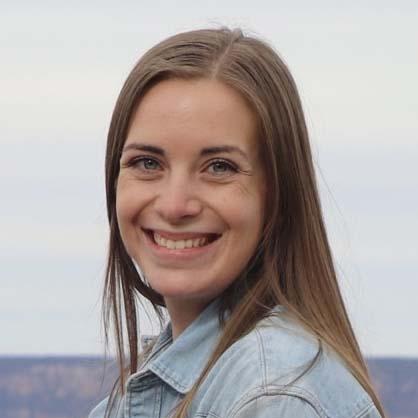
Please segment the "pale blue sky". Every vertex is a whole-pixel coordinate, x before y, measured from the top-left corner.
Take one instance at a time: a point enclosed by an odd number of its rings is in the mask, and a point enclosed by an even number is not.
[[[367,355],[418,355],[418,242],[418,80],[418,7],[415,1],[332,2],[328,1],[227,1],[195,2],[183,0],[174,2],[56,2],[24,2],[3,4],[0,19],[1,64],[0,69],[0,327],[2,331],[0,354],[102,353],[99,310],[107,240],[103,166],[106,133],[114,103],[125,77],[139,56],[158,41],[179,31],[222,24],[242,27],[269,41],[287,62],[298,84],[310,129],[326,219],[345,298],[362,347]]]

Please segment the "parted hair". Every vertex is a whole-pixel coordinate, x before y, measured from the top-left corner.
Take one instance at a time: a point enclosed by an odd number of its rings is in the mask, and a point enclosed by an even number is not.
[[[103,322],[107,343],[111,328],[115,338],[120,373],[112,391],[106,413],[109,417],[117,394],[123,395],[127,376],[137,371],[141,360],[138,343],[140,335],[138,305],[141,295],[149,300],[161,319],[164,306],[164,298],[151,288],[139,273],[124,246],[119,229],[116,213],[116,185],[119,173],[119,162],[133,114],[148,90],[160,81],[168,79],[215,79],[235,89],[250,105],[258,120],[258,145],[268,179],[265,216],[262,237],[255,252],[244,269],[220,297],[221,338],[200,377],[191,390],[181,401],[174,412],[175,418],[184,418],[198,388],[220,356],[236,341],[250,331],[276,305],[283,305],[290,316],[318,339],[319,348],[315,361],[320,357],[324,344],[334,350],[370,396],[383,416],[383,409],[371,383],[366,366],[351,325],[340,291],[322,214],[308,134],[300,98],[293,77],[282,59],[267,43],[238,29],[221,28],[190,31],[175,35],[159,43],[143,55],[134,67],[123,86],[114,109],[108,134],[106,157],[106,185],[107,209],[110,232],[108,256],[103,298]],[[124,349],[126,338],[128,342],[128,354]],[[228,310],[228,320],[222,320]]]

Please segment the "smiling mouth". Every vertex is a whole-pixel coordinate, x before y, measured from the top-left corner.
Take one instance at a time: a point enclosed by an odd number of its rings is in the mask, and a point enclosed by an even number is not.
[[[184,239],[178,239],[176,240],[171,238],[165,237],[161,234],[157,232],[152,230],[148,230],[144,229],[144,231],[154,244],[160,247],[166,248],[172,250],[181,250],[204,247],[212,243],[218,239],[223,235],[221,234],[212,233],[206,234],[197,234]]]

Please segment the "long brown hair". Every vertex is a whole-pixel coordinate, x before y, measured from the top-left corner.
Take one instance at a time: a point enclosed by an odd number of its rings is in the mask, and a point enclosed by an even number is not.
[[[106,278],[103,296],[103,316],[106,341],[111,320],[115,333],[120,375],[113,392],[123,393],[126,376],[137,371],[139,358],[137,305],[139,294],[149,299],[160,318],[164,304],[164,299],[142,280],[124,246],[119,231],[116,214],[116,184],[119,173],[119,159],[127,135],[132,114],[147,91],[159,81],[170,78],[209,78],[216,79],[234,88],[249,102],[258,118],[259,124],[258,142],[268,178],[267,209],[262,241],[246,268],[227,290],[220,296],[221,305],[220,319],[227,309],[231,315],[223,326],[222,337],[198,381],[181,402],[175,413],[175,417],[185,417],[189,406],[199,386],[211,368],[227,348],[250,330],[273,307],[280,304],[322,343],[335,350],[355,377],[371,397],[383,417],[384,412],[372,385],[341,296],[321,210],[307,130],[300,100],[294,81],[287,67],[274,50],[263,41],[244,35],[241,31],[222,28],[185,32],[166,39],[148,51],[135,66],[124,84],[114,110],[109,130],[106,157],[106,178],[107,208],[110,227],[110,238]],[[124,353],[124,335],[128,337],[129,351],[128,362]],[[108,401],[108,414],[112,402]]]

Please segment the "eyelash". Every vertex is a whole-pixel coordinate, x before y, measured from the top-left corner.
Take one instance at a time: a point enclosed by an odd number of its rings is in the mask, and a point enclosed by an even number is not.
[[[230,161],[229,160],[221,159],[215,159],[210,162],[210,164],[208,164],[207,168],[212,167],[216,164],[220,164],[224,165],[227,169],[229,171],[233,173],[235,173],[239,171],[237,166]],[[224,174],[224,172],[219,173],[222,174]]]
[[[221,172],[218,174],[212,173],[215,175],[221,175],[228,171],[234,173],[240,171],[236,164],[235,164],[230,161],[225,159],[221,159],[217,158],[218,159],[211,160],[209,164],[205,167],[207,168],[212,167],[216,164],[221,164],[225,166],[226,170]],[[158,164],[159,167],[161,167],[161,164],[156,158],[148,156],[143,156],[134,158],[127,163],[127,167],[133,167],[138,166],[139,163],[143,163],[147,161]],[[143,167],[139,170],[146,171],[156,171],[153,169],[147,169]]]

